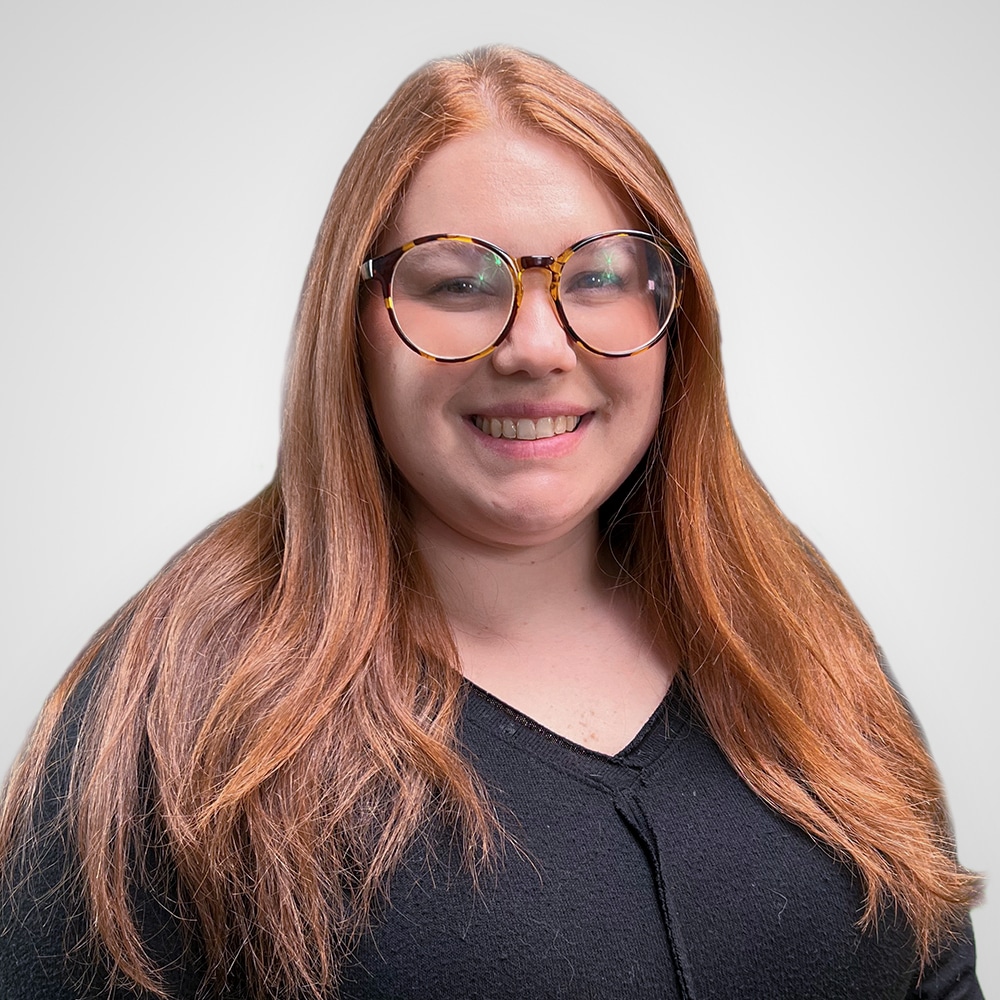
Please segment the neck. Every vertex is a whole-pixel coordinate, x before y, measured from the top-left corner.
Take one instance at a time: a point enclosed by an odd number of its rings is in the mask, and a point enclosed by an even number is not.
[[[415,525],[419,552],[433,579],[447,617],[461,644],[461,637],[518,640],[549,633],[569,621],[574,621],[610,599],[615,588],[613,579],[602,570],[596,515],[557,539],[537,545],[510,547],[478,542],[457,533],[435,518],[417,518]]]
[[[417,516],[414,521],[420,554],[432,577],[451,629],[464,676],[543,725],[579,744],[611,754],[626,746],[661,701],[677,664],[673,644],[638,613],[630,588],[617,586],[613,574],[603,571],[596,516],[555,540],[536,545],[502,547],[469,540],[438,521]]]

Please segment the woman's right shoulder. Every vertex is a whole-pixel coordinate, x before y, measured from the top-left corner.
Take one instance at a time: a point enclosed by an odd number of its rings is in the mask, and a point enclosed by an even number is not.
[[[99,966],[87,952],[87,917],[81,889],[81,871],[74,836],[70,793],[74,761],[84,718],[91,701],[100,664],[100,652],[74,682],[51,722],[42,713],[33,738],[12,771],[4,805],[2,875],[0,882],[0,996],[28,1000],[98,995],[108,984]],[[53,711],[51,698],[46,711]]]
[[[126,986],[116,989],[106,952],[94,942],[92,908],[88,905],[79,842],[75,788],[77,762],[88,728],[98,724],[95,710],[109,657],[114,657],[115,642],[106,641],[67,674],[57,703],[49,702],[50,719],[42,715],[34,744],[30,744],[11,773],[4,805],[4,849],[0,864],[0,996],[7,1000],[78,1000],[82,997],[123,998],[149,997]],[[135,892],[132,900],[142,933],[159,965],[175,969],[166,978],[172,996],[194,997],[201,976],[188,960],[187,939],[175,917],[176,906],[141,889]],[[152,857],[143,858],[143,870],[158,870],[163,859]],[[148,758],[136,765],[148,770]]]

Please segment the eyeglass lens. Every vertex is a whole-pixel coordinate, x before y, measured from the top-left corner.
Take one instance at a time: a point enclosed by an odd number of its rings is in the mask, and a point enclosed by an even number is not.
[[[411,343],[425,353],[444,359],[469,357],[489,348],[502,333],[512,313],[516,296],[516,277],[507,261],[487,247],[452,239],[440,239],[412,247],[397,262],[390,291],[397,324]],[[581,341],[600,353],[625,355],[639,350],[655,340],[670,320],[674,299],[674,273],[668,254],[653,242],[618,233],[586,243],[570,256],[562,269],[557,296],[566,322]]]

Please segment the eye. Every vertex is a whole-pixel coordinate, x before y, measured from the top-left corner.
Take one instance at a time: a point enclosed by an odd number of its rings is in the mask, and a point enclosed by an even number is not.
[[[497,289],[483,273],[471,276],[450,275],[442,278],[434,285],[426,290],[425,294],[432,297],[441,296],[470,297],[480,295],[492,295],[497,294]]]
[[[624,277],[611,269],[600,270],[586,271],[572,275],[570,284],[571,290],[576,292],[618,290],[624,286]]]
[[[562,273],[559,296],[565,300],[574,299],[582,305],[599,305],[626,295],[634,294],[637,284],[638,248],[631,238],[616,236],[597,240],[584,246],[568,260]]]
[[[394,303],[408,302],[441,312],[502,311],[509,309],[513,297],[514,283],[508,266],[503,259],[487,249],[457,240],[445,239],[417,246],[402,257],[394,276],[392,291]]]
[[[574,300],[580,303],[596,305],[619,298],[630,293],[634,285],[634,270],[613,266],[607,266],[603,262],[598,266],[585,269],[567,269],[569,273],[564,272],[560,286],[560,297],[564,300]]]

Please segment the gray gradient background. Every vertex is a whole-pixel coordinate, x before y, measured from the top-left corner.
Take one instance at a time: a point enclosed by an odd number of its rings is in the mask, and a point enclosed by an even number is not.
[[[751,460],[783,509],[823,550],[869,619],[921,720],[947,784],[963,862],[991,874],[998,871],[996,615],[998,286],[998,7],[994,4],[744,2],[503,4],[284,2],[42,3],[0,9],[2,352],[0,371],[5,453],[2,696],[0,700],[0,769],[5,771],[45,695],[93,630],[202,527],[255,493],[273,471],[287,338],[312,242],[336,175],[364,127],[402,77],[426,59],[490,41],[509,41],[551,57],[613,100],[659,150],[685,201],[718,292],[734,421]],[[1000,920],[995,902],[976,912],[984,989],[1000,995]]]

